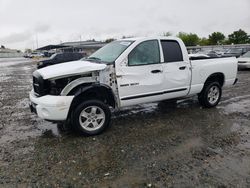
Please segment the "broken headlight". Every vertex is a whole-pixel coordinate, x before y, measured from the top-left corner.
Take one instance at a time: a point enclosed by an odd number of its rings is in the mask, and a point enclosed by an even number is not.
[[[74,80],[78,79],[79,78],[83,76],[78,75],[80,76],[75,76],[64,78],[62,78],[54,80],[50,80],[50,90],[49,94],[52,95],[60,95],[60,94],[65,87],[67,85]]]

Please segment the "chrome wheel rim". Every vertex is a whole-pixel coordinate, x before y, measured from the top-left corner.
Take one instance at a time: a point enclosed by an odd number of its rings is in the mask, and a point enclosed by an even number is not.
[[[219,88],[217,86],[213,86],[209,89],[208,94],[208,100],[210,104],[214,104],[218,101],[220,93]]]
[[[103,110],[100,107],[96,106],[88,106],[81,112],[79,118],[79,122],[82,128],[88,131],[94,131],[102,127],[105,121],[105,114]]]

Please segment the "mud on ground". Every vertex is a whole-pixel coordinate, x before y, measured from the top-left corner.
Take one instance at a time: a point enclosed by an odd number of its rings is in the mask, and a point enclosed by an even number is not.
[[[0,172],[0,187],[131,187],[250,187],[250,71],[239,71],[239,81],[236,86],[224,89],[222,100],[216,109],[202,109],[199,105],[196,97],[190,99],[179,101],[176,107],[170,107],[161,103],[146,104],[124,109],[114,114],[111,127],[101,135],[93,137],[82,137],[58,125],[43,121],[30,113],[28,105],[29,101],[28,94],[31,89],[32,79],[31,75],[35,67],[34,62],[16,58],[9,63],[0,60]]]

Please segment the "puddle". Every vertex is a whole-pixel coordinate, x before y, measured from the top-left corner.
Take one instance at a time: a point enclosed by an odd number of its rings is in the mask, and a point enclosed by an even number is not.
[[[54,123],[48,122],[43,120],[39,120],[39,122],[35,124],[36,128],[40,131],[40,136],[45,137],[60,137],[61,135],[61,133],[59,129],[59,125],[58,125]]]
[[[59,129],[57,125],[50,122],[45,121],[41,120],[37,120],[36,117],[32,117],[32,121],[28,122],[24,119],[27,115],[27,113],[21,113],[22,117],[18,116],[19,121],[17,122],[12,122],[10,126],[6,124],[2,129],[3,133],[0,138],[0,144],[9,143],[13,141],[18,141],[25,140],[30,138],[43,137],[60,137],[62,132]]]
[[[241,113],[248,116],[250,115],[250,99],[242,99],[242,100],[235,102],[232,101],[229,105],[228,103],[225,107],[222,107],[224,111],[224,113],[228,115],[228,114],[235,113]]]
[[[158,103],[150,103],[146,104],[138,105],[131,107],[125,107],[119,110],[114,112],[114,118],[119,117],[128,116],[134,114],[146,113],[150,113],[156,111],[157,108],[158,110]]]
[[[173,111],[176,109],[195,107],[199,107],[199,105],[196,100],[194,96],[193,98],[181,100],[177,101],[177,103],[168,103],[167,101],[152,103],[142,104],[130,107],[125,107],[119,110],[114,112],[115,116],[113,117],[117,117],[120,116],[120,117],[138,114],[144,114],[156,112],[161,111]]]
[[[11,80],[11,76],[8,76],[4,73],[0,73],[0,82],[4,82],[9,80],[10,78]]]
[[[32,60],[22,58],[14,59],[5,59],[5,60],[0,58],[0,67],[5,67],[17,65],[25,63],[31,62]]]

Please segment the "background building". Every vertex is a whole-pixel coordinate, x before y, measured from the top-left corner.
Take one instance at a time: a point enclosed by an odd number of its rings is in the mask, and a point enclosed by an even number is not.
[[[79,41],[77,42],[66,42],[56,45],[48,45],[37,49],[37,51],[49,51],[53,50],[59,52],[78,52],[86,54],[87,56],[91,54],[108,43],[104,42],[96,41]]]
[[[23,55],[23,53],[18,50],[5,48],[1,47],[0,50],[0,58],[4,58],[15,57],[22,57]]]

